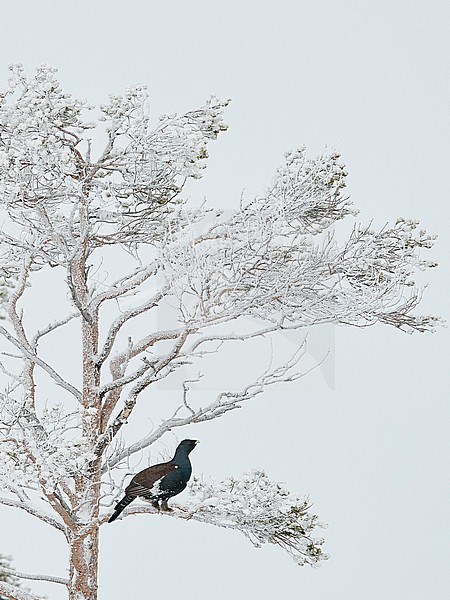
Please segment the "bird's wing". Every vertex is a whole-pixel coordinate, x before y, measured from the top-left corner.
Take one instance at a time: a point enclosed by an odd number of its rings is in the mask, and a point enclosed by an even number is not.
[[[127,487],[124,493],[135,496],[143,496],[148,495],[149,491],[156,491],[156,487],[158,483],[164,476],[178,468],[178,466],[170,463],[164,463],[152,466],[140,472],[135,476]]]

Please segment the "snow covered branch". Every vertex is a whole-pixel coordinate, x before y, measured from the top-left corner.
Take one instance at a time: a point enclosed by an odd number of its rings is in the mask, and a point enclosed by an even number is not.
[[[79,313],[73,313],[68,315],[64,318],[50,323],[44,328],[36,333],[32,340],[31,345],[33,349],[37,349],[36,348],[39,342],[42,338],[59,328],[62,327],[68,323],[73,319],[79,318]]]
[[[167,294],[167,289],[163,288],[148,300],[142,304],[126,311],[119,316],[115,320],[111,325],[101,352],[96,359],[96,363],[100,365],[107,359],[112,349],[117,336],[122,327],[132,319],[147,312],[158,305],[158,302]]]
[[[196,477],[189,485],[190,497],[183,506],[171,505],[176,509],[169,515],[179,518],[191,519],[223,528],[240,530],[257,548],[267,543],[276,544],[287,552],[299,566],[307,565],[316,566],[330,557],[323,550],[324,540],[320,537],[313,537],[317,529],[326,527],[319,521],[317,516],[309,512],[310,502],[306,498],[288,492],[281,484],[271,481],[263,470],[254,469],[238,479],[232,477],[220,482],[206,482]],[[123,516],[148,512],[155,513],[155,509],[144,506],[138,506],[125,510]]]
[[[0,566],[0,573],[1,573],[22,579],[45,581],[65,585],[69,584],[68,583],[68,579],[50,575],[36,574],[32,574],[24,573],[11,569]]]
[[[0,593],[5,596],[9,600],[43,600],[35,595],[22,589],[8,583],[0,581]]]
[[[253,381],[247,384],[241,389],[237,391],[223,391],[208,405],[195,409],[187,405],[186,400],[187,391],[186,382],[183,386],[183,401],[172,416],[166,419],[151,433],[140,440],[108,456],[102,469],[103,474],[132,455],[150,446],[158,440],[166,433],[174,429],[196,423],[200,423],[219,418],[231,411],[241,408],[243,402],[248,401],[262,393],[270,387],[276,384],[295,381],[305,376],[311,369],[303,371],[299,370],[299,364],[306,351],[306,338],[292,356],[280,365],[273,365],[272,360],[267,369],[263,372]],[[186,408],[187,416],[178,416]]]
[[[66,535],[67,531],[65,527],[62,523],[58,521],[50,514],[29,504],[8,498],[0,497],[0,504],[2,505],[21,509],[51,526],[61,531]]]
[[[0,326],[0,332],[6,339],[23,353],[24,357],[41,368],[61,387],[74,396],[77,400],[81,400],[81,392],[61,377],[55,370],[28,347],[22,344],[2,326]]]

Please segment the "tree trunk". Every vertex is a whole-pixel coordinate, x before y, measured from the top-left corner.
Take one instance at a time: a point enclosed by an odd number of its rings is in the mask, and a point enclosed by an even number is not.
[[[97,526],[84,535],[80,535],[74,534],[74,538],[71,544],[70,555],[70,573],[68,589],[68,596],[69,600],[97,600],[98,582],[98,553],[99,531]]]
[[[98,523],[100,490],[101,462],[97,459],[91,463],[88,473],[77,477],[75,481],[75,495],[77,507],[74,513],[74,525],[69,536],[70,550],[70,570],[68,590],[69,600],[97,600],[98,575],[99,528]]]
[[[70,572],[68,590],[68,600],[97,600],[98,588],[98,571],[99,527],[91,524],[96,523],[99,513],[101,469],[101,457],[97,457],[90,463],[86,473],[78,475],[75,479],[75,489],[76,507],[74,511],[75,526],[71,533],[70,546]],[[86,450],[94,455],[100,429],[100,413],[101,403],[98,393],[100,374],[94,358],[98,348],[98,315],[84,312],[82,318],[83,381],[82,388],[82,429]],[[89,295],[86,283],[85,255],[76,271],[76,287],[80,304],[86,312]]]

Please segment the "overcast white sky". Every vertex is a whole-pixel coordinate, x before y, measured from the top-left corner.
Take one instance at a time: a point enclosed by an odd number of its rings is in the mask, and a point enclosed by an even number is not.
[[[340,151],[350,174],[350,192],[364,222],[373,218],[378,226],[399,216],[419,217],[425,227],[441,236],[432,254],[441,266],[424,277],[429,284],[421,310],[448,317],[450,237],[448,185],[449,133],[449,0],[236,1],[78,0],[0,3],[0,88],[6,83],[8,63],[23,62],[28,70],[45,61],[58,67],[66,89],[97,104],[136,81],[150,84],[152,113],[188,110],[202,104],[211,93],[233,99],[226,118],[231,128],[211,148],[209,169],[191,194],[206,195],[211,205],[235,206],[243,189],[248,197],[263,191],[287,149],[304,143],[315,153],[327,145]],[[408,335],[379,326],[364,330],[345,328],[322,332],[323,352],[335,342],[335,386],[330,386],[318,370],[289,390],[274,391],[223,420],[185,431],[202,442],[192,456],[195,472],[218,478],[260,466],[291,489],[309,494],[320,517],[330,525],[325,535],[331,560],[319,569],[299,568],[277,548],[254,549],[242,535],[163,517],[134,517],[102,529],[101,600],[132,598],[186,598],[224,600],[379,600],[383,599],[446,600],[450,593],[446,564],[448,556],[448,497],[445,493],[449,382],[449,331],[444,329],[433,335]],[[64,575],[65,559],[62,548],[42,527],[3,507],[0,511],[0,553],[12,554],[19,569]],[[61,590],[38,586],[51,600],[62,598]]]

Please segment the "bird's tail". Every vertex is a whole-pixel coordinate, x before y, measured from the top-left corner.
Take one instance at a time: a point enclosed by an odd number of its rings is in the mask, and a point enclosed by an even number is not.
[[[110,523],[117,519],[117,518],[121,513],[135,498],[135,496],[128,495],[126,494],[123,498],[115,507],[115,508],[114,512],[108,521]]]

